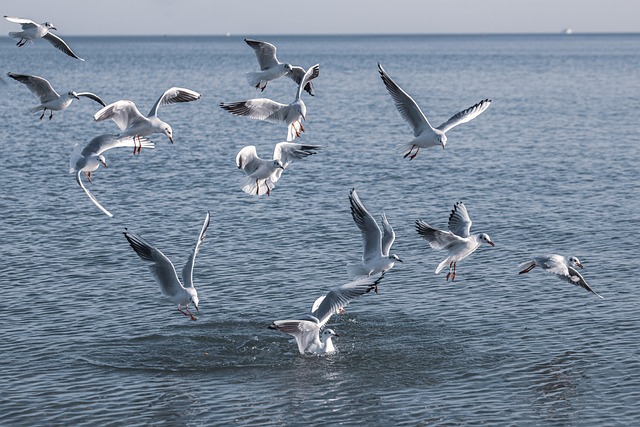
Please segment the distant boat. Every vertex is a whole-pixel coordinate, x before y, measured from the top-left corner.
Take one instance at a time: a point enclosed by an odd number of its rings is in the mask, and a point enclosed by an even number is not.
[[[565,34],[569,35],[573,33],[573,32],[572,28],[566,28],[561,32],[564,34]]]

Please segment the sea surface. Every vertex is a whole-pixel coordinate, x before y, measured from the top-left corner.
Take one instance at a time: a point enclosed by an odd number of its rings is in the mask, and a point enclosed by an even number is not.
[[[164,90],[177,85],[201,92],[200,101],[161,107],[159,116],[173,127],[175,145],[162,134],[151,137],[157,146],[134,157],[130,148],[107,151],[108,167],[96,170],[88,187],[114,217],[109,219],[92,204],[67,169],[72,148],[102,134],[119,132],[113,121],[96,123],[91,117],[101,106],[85,97],[43,121],[28,109],[39,104],[22,84],[3,76],[0,149],[0,271],[3,308],[0,312],[0,425],[118,426],[155,425],[314,425],[423,426],[494,425],[594,426],[640,424],[640,290],[638,282],[640,209],[640,35],[570,35],[354,36],[107,37],[64,37],[84,62],[73,60],[41,41],[20,49],[6,37],[0,40],[1,70],[45,76],[58,91],[92,91],[108,102],[129,98],[146,114]],[[286,126],[231,116],[217,104],[263,96],[289,104],[297,87],[286,77],[269,83],[263,94],[248,85],[243,73],[259,69],[253,52],[242,38],[261,38],[277,45],[279,59],[306,67],[320,62],[315,98],[304,94],[309,116],[300,142],[323,145],[319,153],[290,165],[269,198],[243,194],[234,155],[246,145],[256,145],[259,156],[270,157],[275,144],[286,139]],[[349,211],[348,194],[353,187],[376,219],[385,211],[398,236],[392,250],[404,261],[386,274],[377,294],[363,295],[328,323],[338,334],[336,355],[301,357],[291,336],[267,328],[272,321],[304,315],[318,296],[348,281],[345,265],[361,257],[361,237]],[[122,234],[125,227],[149,240],[174,261],[179,272],[192,249],[207,211],[213,218],[193,272],[200,303],[197,321],[191,321],[163,298],[145,263],[136,256]],[[412,133],[398,113],[377,72],[377,62],[416,100],[434,127],[486,97],[494,101],[480,117],[449,132],[447,148],[423,149],[412,162],[402,158],[395,147],[412,139]],[[416,218],[445,229],[449,213],[456,201],[464,201],[473,221],[472,231],[489,233],[497,247],[483,246],[459,264],[454,283],[433,272],[446,253],[432,249],[413,229]],[[538,269],[518,276],[518,264],[544,252],[578,256],[584,265],[583,276],[604,300]]]

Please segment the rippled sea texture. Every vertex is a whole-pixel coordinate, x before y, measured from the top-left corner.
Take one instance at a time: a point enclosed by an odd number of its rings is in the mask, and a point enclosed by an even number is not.
[[[640,36],[544,36],[267,37],[278,46],[279,59],[305,66],[321,63],[315,98],[305,96],[309,116],[302,141],[324,146],[318,154],[291,165],[269,198],[244,195],[233,159],[242,146],[253,144],[264,158],[286,135],[285,127],[232,116],[218,107],[218,103],[262,96],[289,103],[296,87],[288,78],[271,82],[262,95],[246,83],[244,73],[258,68],[252,50],[239,38],[67,38],[85,63],[72,60],[42,41],[18,50],[8,38],[0,44],[3,71],[43,75],[59,90],[93,91],[109,102],[130,98],[145,114],[165,89],[180,85],[203,93],[198,102],[161,107],[160,117],[174,126],[174,146],[162,134],[152,137],[158,147],[134,157],[128,149],[107,152],[108,167],[94,172],[91,191],[116,216],[110,220],[93,206],[66,169],[73,146],[118,129],[113,122],[92,122],[98,105],[84,98],[49,121],[27,111],[38,103],[25,87],[5,77],[2,104],[0,239],[3,307],[0,313],[2,390],[0,397],[0,425],[328,425],[337,423],[367,425],[632,425],[640,423],[640,328],[638,294],[640,199],[638,112],[640,105]],[[378,295],[365,295],[332,321],[339,353],[328,357],[300,356],[290,337],[267,328],[271,321],[304,314],[316,297],[347,280],[345,264],[360,259],[360,235],[349,213],[348,192],[353,186],[375,217],[385,210],[398,235],[393,250],[405,261],[385,276]],[[181,268],[190,253],[207,210],[212,212],[212,223],[196,264],[194,280],[200,296],[199,321],[191,322],[164,299],[143,262],[132,251],[121,232],[127,227],[155,244]],[[478,118],[449,132],[448,147],[424,150],[411,162],[402,159],[395,146],[412,138],[376,72],[377,61],[417,101],[434,126],[486,97],[494,103]],[[459,265],[455,284],[432,272],[446,254],[430,249],[412,228],[417,217],[443,229],[454,202],[464,200],[477,230],[489,233],[497,247],[484,246]],[[534,254],[550,252],[578,256],[585,265],[584,276],[604,300],[537,269],[523,277],[516,267]]]

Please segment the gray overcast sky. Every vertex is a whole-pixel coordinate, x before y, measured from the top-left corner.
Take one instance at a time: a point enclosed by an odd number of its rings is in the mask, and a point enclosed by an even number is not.
[[[383,0],[323,0],[312,2],[241,0],[214,1],[200,0],[111,0],[99,2],[88,0],[23,1],[4,2],[2,14],[27,18],[38,22],[51,21],[58,27],[60,35],[127,35],[186,34],[220,35],[228,32],[235,35],[274,34],[441,33],[554,33],[570,27],[576,32],[640,32],[640,0]],[[17,25],[3,20],[5,32],[17,30]]]

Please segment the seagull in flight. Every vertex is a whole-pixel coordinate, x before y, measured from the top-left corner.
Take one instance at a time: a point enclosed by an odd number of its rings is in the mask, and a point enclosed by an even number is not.
[[[47,22],[39,24],[31,20],[17,17],[10,17],[5,15],[4,18],[9,21],[21,25],[23,31],[17,32],[10,32],[9,35],[12,39],[18,40],[17,47],[23,47],[26,43],[31,43],[37,39],[42,38],[46,40],[59,50],[71,57],[81,61],[85,61],[74,53],[64,40],[51,32],[51,30],[58,30],[51,22]]]
[[[325,296],[317,299],[309,313],[297,319],[277,320],[272,323],[269,328],[287,333],[295,337],[300,354],[310,353],[317,354],[330,354],[336,351],[331,338],[339,336],[333,329],[323,328],[333,315],[342,312],[344,307],[356,298],[369,292],[377,287],[382,277],[381,274],[374,277],[362,278],[331,289]]]
[[[468,122],[478,116],[490,106],[491,100],[485,99],[470,107],[456,114],[436,128],[432,127],[420,108],[411,96],[410,96],[392,80],[380,64],[378,62],[378,67],[380,75],[398,110],[402,117],[409,125],[413,129],[414,139],[407,144],[403,144],[399,147],[402,154],[404,154],[404,158],[414,159],[417,155],[420,149],[440,145],[444,149],[447,142],[446,132],[460,124]]]
[[[319,74],[319,63],[308,69],[299,85],[294,101],[287,105],[265,98],[259,98],[236,102],[228,103],[220,103],[220,107],[235,115],[248,117],[257,120],[263,120],[275,123],[286,123],[288,127],[287,141],[293,141],[296,137],[300,137],[301,132],[305,131],[302,125],[302,120],[306,120],[307,111],[306,106],[301,98],[302,91],[306,84],[317,77]]]
[[[416,220],[415,224],[418,234],[426,240],[432,248],[438,250],[443,249],[448,251],[447,257],[437,266],[435,273],[437,274],[448,264],[450,269],[445,279],[448,281],[450,277],[453,282],[456,276],[456,268],[457,262],[462,260],[471,254],[483,243],[495,246],[488,234],[482,233],[471,235],[470,230],[472,223],[465,205],[461,202],[457,202],[451,212],[448,223],[449,231],[436,229],[420,219]]]
[[[272,160],[265,160],[258,157],[256,147],[252,145],[244,147],[236,156],[236,164],[239,169],[242,169],[247,176],[242,182],[241,187],[245,193],[259,195],[267,194],[269,196],[276,183],[280,178],[286,167],[294,161],[315,154],[322,146],[285,142],[280,142],[275,146]]]
[[[90,142],[83,146],[76,144],[70,157],[69,168],[69,173],[75,173],[77,183],[82,188],[93,203],[104,213],[111,218],[113,215],[101,205],[89,190],[83,185],[80,174],[84,173],[91,184],[91,173],[99,168],[100,165],[107,167],[106,159],[103,154],[112,148],[125,147],[135,147],[137,144],[146,148],[155,148],[155,144],[145,138],[142,139],[136,143],[132,139],[127,137],[123,138],[109,134],[105,134],[93,138]]]
[[[171,143],[173,143],[173,135],[171,126],[157,117],[159,107],[171,104],[187,102],[198,100],[201,96],[198,92],[188,89],[176,87],[172,87],[164,92],[158,99],[147,116],[142,115],[133,102],[128,100],[120,100],[106,106],[94,114],[94,121],[101,121],[111,119],[117,124],[121,131],[120,136],[129,136],[139,140],[144,136],[148,136],[157,133],[163,133],[168,137]],[[138,145],[134,149],[134,154],[139,153],[142,147]]]
[[[536,256],[531,260],[519,265],[519,274],[523,274],[527,273],[537,266],[548,272],[556,275],[574,285],[579,286],[594,294],[604,300],[604,298],[593,290],[587,283],[581,274],[577,271],[575,267],[584,268],[584,267],[577,257],[573,256],[566,257],[558,254],[545,254],[547,255]]]
[[[395,240],[395,232],[389,223],[385,213],[382,213],[382,225],[383,231],[381,231],[373,216],[367,211],[360,199],[355,189],[351,189],[349,197],[352,217],[357,226],[360,230],[362,236],[363,248],[362,263],[347,265],[348,275],[354,279],[360,277],[367,277],[385,272],[393,267],[396,262],[403,262],[396,254],[390,254],[390,250]]]
[[[181,274],[183,282],[181,283],[173,264],[162,252],[144,239],[130,232],[125,228],[124,235],[133,249],[141,259],[150,263],[149,268],[156,281],[160,287],[162,294],[178,306],[178,310],[183,314],[193,320],[198,320],[189,309],[189,305],[193,304],[197,312],[199,303],[198,295],[193,283],[193,272],[196,256],[205,237],[210,221],[210,214],[208,211],[206,216],[197,241],[192,252],[182,270]],[[185,310],[180,307],[184,306]]]
[[[105,102],[98,96],[90,92],[80,92],[70,91],[61,95],[58,94],[47,80],[41,77],[32,75],[20,74],[8,72],[8,76],[25,85],[34,96],[40,100],[40,105],[31,109],[30,112],[36,112],[42,109],[41,121],[44,117],[47,109],[51,111],[49,118],[51,120],[53,116],[53,110],[58,111],[66,109],[70,105],[74,99],[79,99],[80,96],[89,98],[97,102],[103,106],[106,106]]]
[[[282,63],[277,59],[276,52],[276,47],[272,44],[267,42],[250,39],[243,39],[254,51],[261,70],[260,72],[251,72],[246,74],[247,80],[249,84],[257,89],[264,91],[269,81],[274,80],[284,75],[288,76],[299,85],[307,71],[304,68],[286,63]],[[303,89],[308,92],[311,96],[314,96],[314,90],[312,82],[308,81]]]

